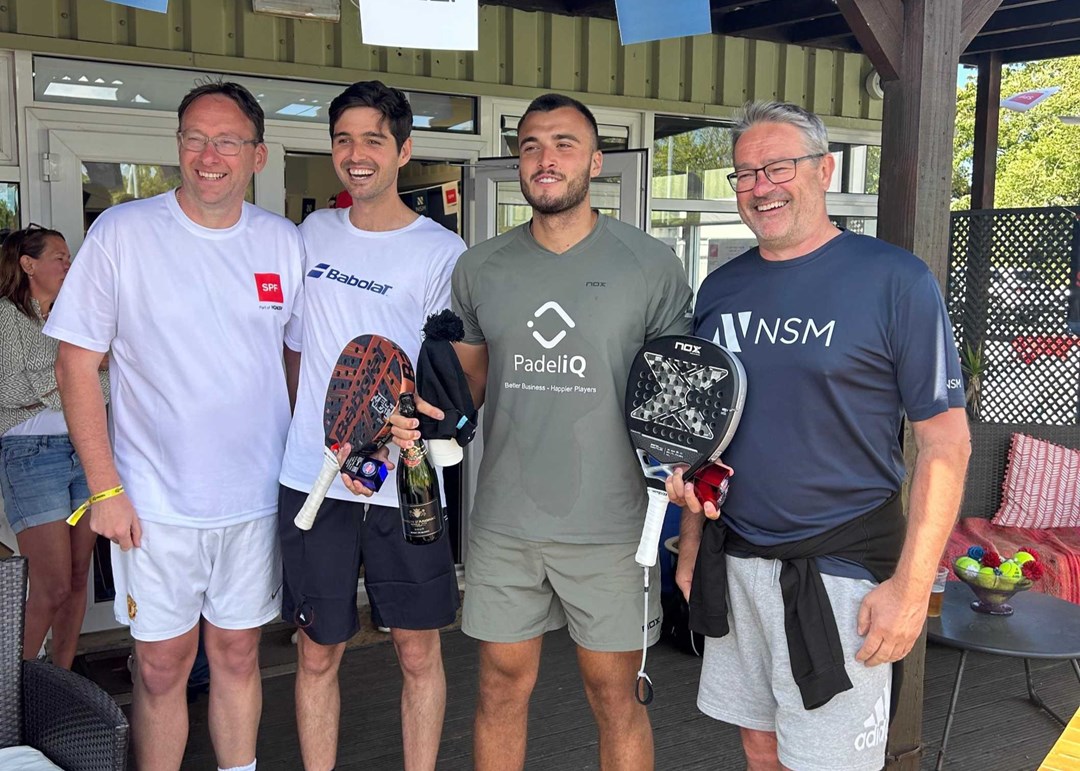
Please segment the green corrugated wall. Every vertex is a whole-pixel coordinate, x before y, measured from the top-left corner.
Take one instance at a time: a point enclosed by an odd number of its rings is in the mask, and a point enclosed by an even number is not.
[[[379,74],[394,85],[421,90],[526,98],[544,89],[575,93],[593,105],[721,116],[750,98],[780,98],[799,103],[833,119],[832,124],[876,129],[881,117],[881,102],[869,98],[862,85],[871,65],[859,55],[709,35],[621,47],[616,22],[518,11],[502,7],[481,6],[479,52],[434,51],[367,46],[360,44],[358,10],[351,0],[342,0],[340,24],[252,13],[250,0],[170,0],[167,15],[137,10],[99,0],[0,0],[0,47],[81,57],[343,83]]]

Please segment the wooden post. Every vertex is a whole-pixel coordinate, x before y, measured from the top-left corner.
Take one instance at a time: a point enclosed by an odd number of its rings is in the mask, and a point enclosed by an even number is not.
[[[911,251],[925,260],[943,287],[948,271],[950,202],[953,140],[955,128],[955,80],[961,52],[999,5],[1001,0],[965,0],[961,2],[926,0],[836,0],[860,44],[883,77],[884,97],[878,236]],[[890,726],[886,768],[907,771],[918,771],[920,757],[925,643],[925,632],[905,661],[905,674],[897,711]],[[913,468],[914,442],[905,443],[909,471]],[[899,31],[899,41],[879,38],[884,35],[895,35]]]
[[[1001,94],[1001,53],[996,51],[979,56],[974,132],[973,172],[970,209],[994,209],[996,173],[996,154],[998,147],[998,135]]]

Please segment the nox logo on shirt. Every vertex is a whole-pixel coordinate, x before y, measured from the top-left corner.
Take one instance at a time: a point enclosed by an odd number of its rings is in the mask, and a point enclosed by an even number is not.
[[[744,344],[759,345],[821,345],[826,348],[830,347],[836,323],[835,319],[821,321],[810,318],[791,317],[787,318],[755,318],[752,310],[735,313],[721,313],[721,324],[713,338],[715,342],[736,353],[741,352]]]
[[[372,280],[363,278],[337,270],[328,263],[320,263],[307,273],[307,277],[315,279],[324,279],[334,281],[351,287],[372,292],[383,295],[387,294],[393,287],[392,285],[382,284]]]

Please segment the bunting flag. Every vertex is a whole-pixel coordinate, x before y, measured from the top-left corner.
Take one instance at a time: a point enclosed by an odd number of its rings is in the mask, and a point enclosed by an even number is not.
[[[160,13],[167,13],[168,0],[106,0],[107,2]]]
[[[711,33],[712,27],[709,0],[615,0],[621,41],[624,46],[641,42]]]
[[[359,0],[361,37],[363,44],[394,47],[445,50],[478,50],[478,0]]]
[[[1001,101],[1001,106],[1015,111],[1024,112],[1041,103],[1062,89],[1057,86],[1052,86],[1028,91],[1013,95]]]

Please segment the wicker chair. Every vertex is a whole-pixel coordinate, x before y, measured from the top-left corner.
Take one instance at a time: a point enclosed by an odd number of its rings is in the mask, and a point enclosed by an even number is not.
[[[1002,488],[1012,435],[1016,433],[1022,433],[1071,448],[1080,448],[1080,425],[1058,426],[1031,424],[1000,424],[973,422],[970,426],[972,441],[972,450],[960,517],[974,517],[991,518],[1001,508]]]
[[[26,559],[19,557],[0,560],[0,748],[26,745],[36,749],[65,771],[120,771],[126,767],[129,728],[127,720],[118,706],[102,689],[82,676],[43,662],[22,660],[24,617],[27,576]]]

